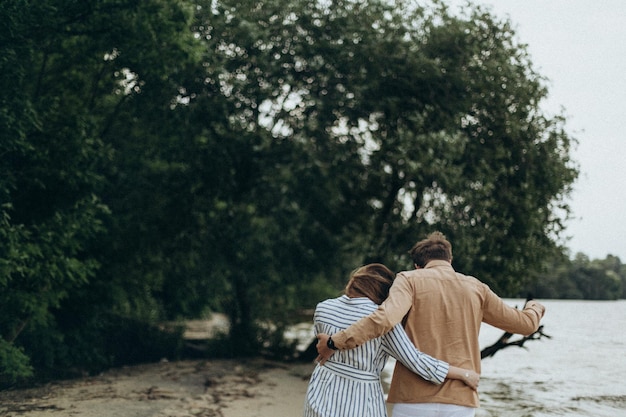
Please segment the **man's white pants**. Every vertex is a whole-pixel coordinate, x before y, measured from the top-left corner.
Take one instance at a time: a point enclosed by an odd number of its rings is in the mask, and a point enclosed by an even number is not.
[[[475,408],[449,404],[433,403],[412,403],[410,404],[404,403],[393,404],[392,417],[475,417]]]

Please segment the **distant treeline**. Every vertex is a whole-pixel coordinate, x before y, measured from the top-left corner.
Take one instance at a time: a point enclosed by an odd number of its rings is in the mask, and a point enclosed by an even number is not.
[[[592,260],[582,253],[578,253],[573,260],[565,257],[559,257],[550,261],[544,271],[540,273],[532,285],[528,287],[528,292],[537,298],[548,299],[573,299],[596,300],[609,300],[626,299],[626,267],[617,256],[608,255],[604,260],[597,259]]]
[[[221,311],[230,317],[231,331],[210,348],[211,355],[282,355],[292,348],[282,338],[282,329],[322,299],[339,294],[351,269],[374,260],[397,270],[409,268],[408,249],[427,234],[439,229],[453,242],[455,268],[476,275],[504,297],[531,287],[536,296],[612,298],[623,292],[623,273],[590,261],[568,264],[546,265],[565,251],[562,238],[570,210],[567,202],[578,172],[564,116],[544,114],[540,106],[549,91],[510,24],[473,5],[453,15],[442,2],[337,1],[131,0],[1,0],[0,9],[0,387],[39,379],[81,375],[128,363],[180,357],[183,353],[180,328],[164,325]],[[622,289],[613,288],[615,274],[621,277]]]

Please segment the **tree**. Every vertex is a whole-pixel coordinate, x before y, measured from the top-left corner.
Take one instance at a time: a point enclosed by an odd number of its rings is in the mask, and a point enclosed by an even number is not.
[[[376,260],[398,269],[409,266],[405,253],[417,238],[437,228],[447,234],[455,245],[455,265],[482,278],[500,292],[513,291],[531,278],[532,267],[558,250],[558,238],[569,209],[564,201],[578,172],[569,157],[572,140],[564,129],[564,118],[543,115],[538,105],[546,94],[544,83],[508,24],[473,6],[457,17],[439,3],[414,8],[404,3],[339,1],[329,4],[296,0],[193,2],[178,0],[64,2],[47,0],[30,7],[13,0],[2,2],[4,91],[0,120],[5,123],[0,184],[2,285],[0,363],[12,363],[11,375],[27,374],[28,357],[37,369],[99,369],[137,358],[126,351],[126,336],[150,352],[146,358],[165,354],[171,341],[155,326],[165,320],[178,320],[214,311],[228,312],[233,325],[227,350],[231,354],[255,354],[301,310],[336,292],[352,267]],[[146,334],[159,343],[146,343],[137,336]]]
[[[574,258],[570,259],[564,255],[554,258],[549,263],[544,272],[540,273],[535,283],[525,290],[539,298],[574,299],[613,300],[623,298],[624,268],[618,257],[610,255],[603,260],[599,259],[590,260],[587,256],[581,253],[577,253]]]
[[[94,275],[98,262],[86,252],[88,244],[102,229],[102,219],[107,212],[94,192],[102,178],[96,170],[103,145],[94,135],[88,112],[75,107],[58,92],[64,86],[53,82],[49,75],[57,73],[66,64],[63,52],[76,45],[56,43],[59,26],[67,24],[63,17],[55,13],[55,4],[48,3],[26,6],[21,1],[6,1],[0,7],[0,18],[4,21],[2,36],[2,97],[0,154],[1,158],[0,191],[2,198],[0,229],[0,289],[0,358],[0,382],[9,381],[30,373],[30,366],[18,338],[29,328],[50,326],[54,319],[49,310],[56,308],[69,292],[81,285]],[[80,88],[80,82],[75,82],[71,87]]]
[[[310,167],[320,180],[314,183],[294,183],[312,195],[327,195],[317,213],[319,222],[345,241],[358,241],[358,248],[343,245],[364,261],[377,260],[405,266],[408,258],[401,256],[419,236],[437,228],[445,231],[456,245],[455,263],[462,269],[474,272],[500,292],[514,292],[527,278],[528,267],[559,251],[557,243],[570,207],[564,202],[578,173],[570,157],[573,141],[565,131],[563,117],[548,118],[538,107],[547,94],[543,78],[534,71],[524,45],[518,43],[508,21],[500,22],[479,8],[469,9],[464,16],[454,16],[437,3],[430,9],[378,2],[335,2],[330,9],[319,3],[277,2],[256,5],[245,2],[221,2],[202,25],[215,53],[223,55],[224,63],[213,84],[221,84],[236,111],[233,120],[252,131],[270,130],[276,143],[288,140],[305,149],[310,156],[291,164],[290,170],[299,176],[309,159],[317,164]],[[331,181],[337,186],[332,193],[326,188]],[[314,192],[319,183],[321,193]]]
[[[226,1],[198,8],[195,30],[208,49],[202,85],[185,84],[190,110],[211,114],[204,131],[215,132],[215,114],[226,114],[219,126],[229,133],[216,136],[214,152],[220,154],[222,171],[230,174],[218,188],[208,190],[214,205],[210,212],[219,227],[212,236],[223,243],[207,241],[223,265],[210,279],[220,281],[234,324],[270,317],[288,306],[281,303],[277,309],[266,309],[265,297],[289,300],[289,295],[303,288],[301,281],[342,271],[335,264],[353,265],[376,260],[393,265],[407,265],[403,254],[421,234],[439,228],[449,235],[456,246],[455,264],[481,277],[500,292],[511,293],[531,278],[532,266],[558,251],[557,239],[569,209],[564,201],[578,172],[569,155],[573,141],[564,130],[564,118],[544,116],[538,106],[547,93],[542,77],[535,73],[524,46],[517,43],[509,22],[500,22],[478,8],[461,17],[452,16],[442,5],[430,10],[380,2],[334,2],[331,7],[319,3]],[[223,97],[222,108],[208,97]]]
[[[0,5],[0,17],[4,21],[2,36],[2,116],[1,166],[2,220],[0,224],[2,272],[0,282],[1,382],[10,382],[29,373],[29,356],[38,368],[60,368],[74,360],[62,323],[58,323],[58,312],[70,298],[76,302],[81,288],[95,279],[103,258],[94,249],[106,228],[110,212],[103,200],[106,170],[114,150],[105,140],[108,127],[122,103],[129,99],[135,85],[127,58],[137,51],[137,61],[149,67],[148,53],[155,60],[160,57],[151,48],[143,55],[138,54],[150,37],[160,33],[167,39],[169,35],[163,28],[150,27],[150,11],[168,11],[166,2],[143,2],[140,8],[133,2],[90,1],[86,2],[60,2],[51,0],[35,4],[9,0]],[[136,51],[122,48],[123,44],[136,42]],[[129,55],[115,61],[120,48]],[[83,306],[85,322],[89,322],[88,306]],[[161,26],[169,22],[159,17],[155,22]],[[171,12],[176,10],[179,2],[170,2]],[[155,77],[162,77],[163,71],[155,71]],[[132,19],[141,22],[141,26],[134,26]],[[102,295],[99,291],[92,298]]]
[[[584,299],[597,300],[614,300],[619,298],[622,292],[621,280],[615,269],[616,264],[615,262],[616,258],[611,259],[607,258],[605,261],[599,260],[590,261],[588,257],[578,253],[572,263],[572,268],[570,272],[570,278],[575,284],[582,294]]]

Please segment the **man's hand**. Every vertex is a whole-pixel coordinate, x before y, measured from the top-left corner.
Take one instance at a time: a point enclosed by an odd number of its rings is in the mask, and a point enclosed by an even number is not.
[[[317,335],[318,341],[316,347],[318,352],[318,356],[315,361],[319,362],[322,366],[330,358],[335,351],[329,348],[327,345],[330,336],[326,334],[321,333]]]
[[[532,299],[529,299],[526,303],[524,307],[525,308],[533,308],[539,315],[540,320],[544,315],[546,310],[546,309],[544,305]]]

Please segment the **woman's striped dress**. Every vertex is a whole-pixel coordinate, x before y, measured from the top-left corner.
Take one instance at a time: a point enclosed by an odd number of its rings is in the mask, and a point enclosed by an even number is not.
[[[307,391],[304,409],[304,417],[387,417],[383,391],[379,377],[390,354],[418,375],[436,384],[442,383],[448,371],[449,365],[417,350],[409,339],[401,325],[397,325],[390,332],[379,338],[373,339],[354,349],[335,352],[323,366],[317,365],[312,374]],[[345,295],[338,298],[326,300],[317,305],[314,317],[315,332],[331,335],[346,328],[352,323],[376,310],[379,306],[367,298],[350,298]]]

